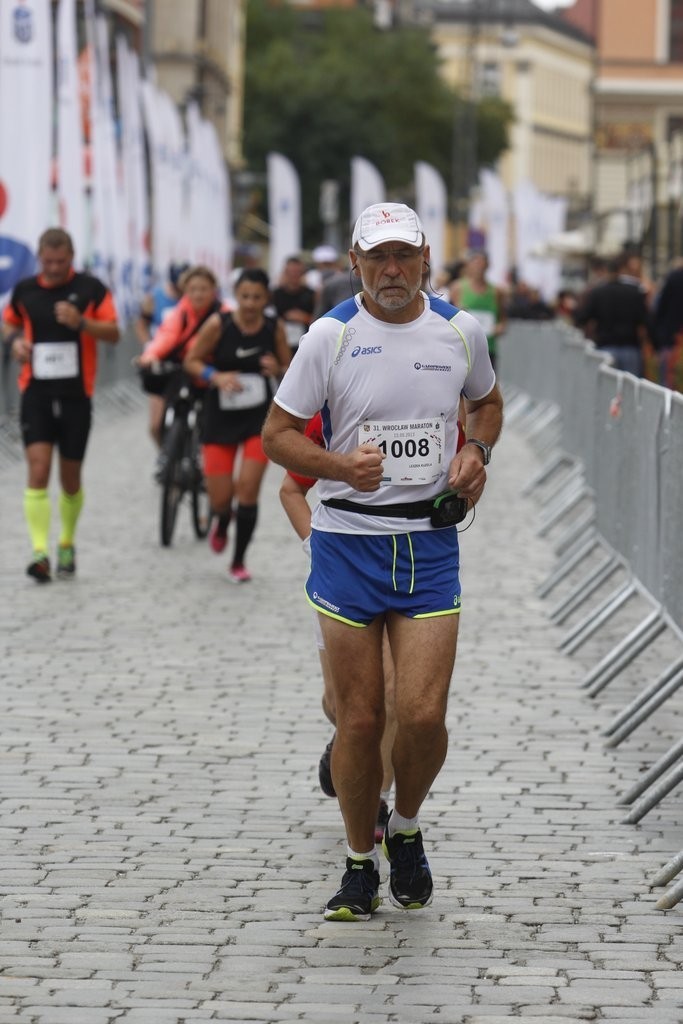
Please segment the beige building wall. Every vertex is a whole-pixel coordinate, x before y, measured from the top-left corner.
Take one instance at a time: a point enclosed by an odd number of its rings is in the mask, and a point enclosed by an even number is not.
[[[245,19],[245,0],[151,0],[150,55],[156,70],[158,85],[181,106],[193,98],[199,102],[203,115],[215,125],[225,156],[234,169],[243,166],[242,140],[243,126]]]
[[[590,188],[592,46],[540,25],[521,24],[516,26],[488,25],[474,33],[468,24],[460,22],[435,22],[433,35],[443,67],[444,79],[467,92],[471,83],[490,81],[493,67],[498,68],[499,95],[513,107],[515,119],[510,132],[510,148],[500,162],[500,173],[507,188],[511,189],[527,178],[545,192],[567,197],[578,205],[586,204]]]
[[[626,212],[634,201],[633,197],[651,176],[651,154],[656,154],[657,193],[660,205],[667,203],[671,134],[683,128],[683,63],[671,61],[670,43],[671,0],[640,0],[625,7],[625,0],[593,0],[598,52],[596,72],[596,186],[595,207],[601,223],[601,248],[606,251],[617,248],[629,235],[631,226]]]

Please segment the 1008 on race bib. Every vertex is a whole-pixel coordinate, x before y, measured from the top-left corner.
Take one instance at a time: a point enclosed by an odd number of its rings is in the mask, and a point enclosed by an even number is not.
[[[383,482],[395,485],[420,485],[433,482],[441,478],[445,428],[445,417],[437,417],[429,420],[405,422],[364,421],[358,428],[358,444],[370,443],[378,446],[385,456],[383,467]]]

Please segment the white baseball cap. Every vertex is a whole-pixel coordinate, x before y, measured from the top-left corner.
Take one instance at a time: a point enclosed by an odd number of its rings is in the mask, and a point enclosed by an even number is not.
[[[333,263],[337,261],[339,255],[335,247],[328,244],[322,244],[313,249],[312,253],[312,257],[315,263]]]
[[[365,252],[383,243],[392,241],[403,242],[409,245],[419,247],[424,244],[425,238],[421,223],[415,211],[406,205],[397,203],[373,204],[364,210],[356,221],[352,237],[352,246],[357,247]]]

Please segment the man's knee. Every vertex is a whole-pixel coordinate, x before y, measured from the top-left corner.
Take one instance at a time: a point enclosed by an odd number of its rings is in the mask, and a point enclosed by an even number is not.
[[[383,708],[367,706],[360,707],[351,703],[345,706],[338,701],[336,709],[337,727],[344,734],[366,744],[371,745],[379,744],[384,731],[385,717]]]

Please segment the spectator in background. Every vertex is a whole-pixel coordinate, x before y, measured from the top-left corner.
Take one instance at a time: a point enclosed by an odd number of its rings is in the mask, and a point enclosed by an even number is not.
[[[345,270],[339,270],[327,277],[322,286],[316,301],[314,313],[315,320],[355,293],[361,286],[357,279],[358,287],[354,289],[354,279],[350,267]]]
[[[577,297],[574,291],[570,289],[563,289],[558,292],[555,304],[555,316],[559,319],[569,324],[573,325],[577,307]]]
[[[469,257],[463,274],[451,284],[449,291],[450,302],[457,307],[466,310],[480,323],[487,337],[490,360],[495,370],[497,338],[505,331],[506,319],[503,292],[487,280],[488,256],[482,251],[475,251]]]
[[[289,346],[294,354],[298,347],[301,336],[305,333],[313,319],[315,292],[306,285],[304,279],[305,265],[299,256],[291,256],[285,262],[279,284],[273,291],[272,300],[278,317],[282,320]]]
[[[639,247],[632,243],[626,243],[623,248],[622,254],[620,258],[620,277],[624,282],[635,284],[645,296],[649,308],[653,305],[656,289],[654,283],[644,272],[642,257]]]
[[[511,275],[511,288],[506,303],[506,314],[508,319],[519,319],[539,321],[554,319],[554,311],[542,299],[539,291],[518,278],[514,270]]]
[[[318,299],[324,282],[339,270],[339,253],[333,245],[323,244],[312,250],[312,258],[315,266],[306,273],[305,283],[315,292]]]
[[[625,258],[623,254],[608,264],[609,277],[605,282],[596,285],[587,291],[577,310],[575,321],[578,327],[584,328],[598,349],[609,352],[617,369],[642,377],[643,369],[643,347],[649,339],[649,315],[645,296],[639,285],[621,274]]]

